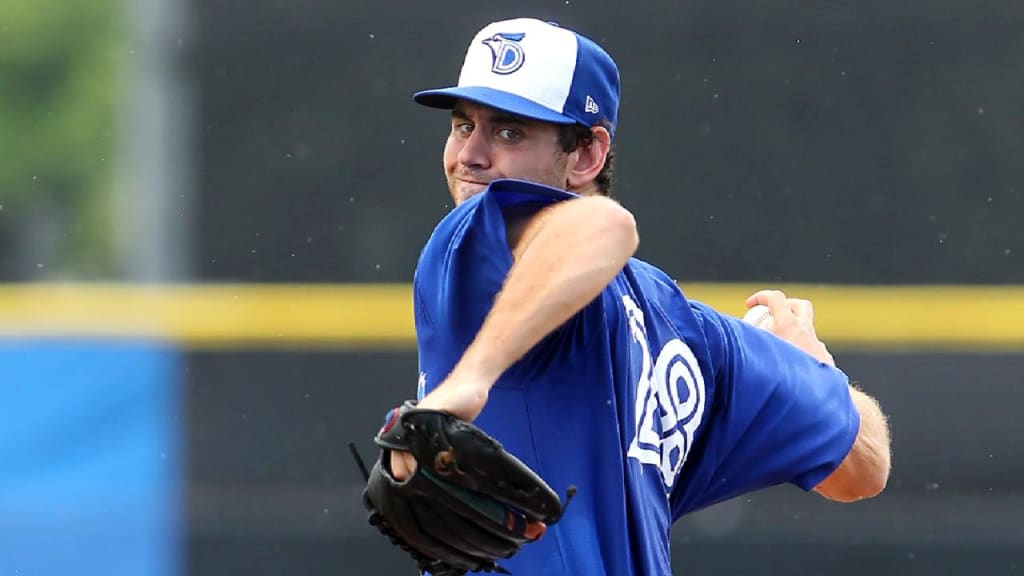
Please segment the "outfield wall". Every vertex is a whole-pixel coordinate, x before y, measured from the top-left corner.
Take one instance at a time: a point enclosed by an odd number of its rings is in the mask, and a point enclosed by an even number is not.
[[[68,569],[102,565],[104,574],[211,575],[227,574],[408,574],[411,566],[365,523],[359,497],[361,479],[344,445],[352,439],[371,453],[370,437],[389,406],[414,394],[417,362],[412,340],[408,285],[213,285],[150,286],[65,284],[0,286],[0,359],[7,370],[1,384],[7,434],[1,435],[0,568],[43,574],[92,573]],[[1024,423],[1016,416],[1024,394],[1021,294],[1017,288],[927,287],[785,286],[816,301],[822,332],[843,368],[884,405],[894,436],[894,469],[888,490],[880,498],[851,506],[833,504],[786,486],[731,501],[684,519],[675,526],[673,554],[678,574],[858,574],[1010,573],[1021,568],[1024,534],[1018,524],[1024,516]],[[740,314],[749,285],[696,285],[686,292]],[[886,332],[864,319],[880,317]]]

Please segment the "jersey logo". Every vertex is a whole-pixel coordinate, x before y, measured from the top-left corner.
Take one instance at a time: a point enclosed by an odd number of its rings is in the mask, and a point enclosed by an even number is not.
[[[521,68],[525,61],[525,53],[519,42],[525,37],[525,33],[498,33],[493,36],[481,41],[490,48],[492,55],[492,72],[503,75],[512,74]]]
[[[622,299],[633,340],[641,351],[641,369],[637,383],[635,411],[636,429],[627,453],[628,457],[659,468],[666,489],[671,489],[681,470],[694,440],[694,433],[702,421],[706,402],[705,383],[696,358],[691,349],[679,338],[670,339],[653,357],[647,334],[643,313],[631,297],[625,294]]]
[[[421,371],[418,376],[417,389],[417,399],[422,400],[425,396],[426,389],[427,377],[426,373]]]

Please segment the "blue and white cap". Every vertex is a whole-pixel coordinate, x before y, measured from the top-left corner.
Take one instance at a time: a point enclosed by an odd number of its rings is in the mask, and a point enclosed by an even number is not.
[[[418,92],[413,96],[416,102],[429,107],[452,109],[459,98],[532,119],[560,124],[605,125],[614,137],[620,93],[620,84],[617,66],[607,52],[591,40],[556,24],[529,18],[521,18],[491,23],[478,32],[469,46],[457,86]]]

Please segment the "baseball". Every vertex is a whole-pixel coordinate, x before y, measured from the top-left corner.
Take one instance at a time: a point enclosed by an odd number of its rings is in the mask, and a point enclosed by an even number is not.
[[[749,309],[743,317],[743,321],[756,327],[771,331],[773,326],[772,319],[772,314],[770,308],[761,304],[757,304]]]

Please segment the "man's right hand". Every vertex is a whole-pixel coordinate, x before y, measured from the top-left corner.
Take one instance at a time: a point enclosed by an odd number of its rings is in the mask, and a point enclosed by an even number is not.
[[[772,312],[772,332],[776,335],[808,353],[824,363],[835,366],[835,361],[823,342],[818,339],[813,322],[814,315],[812,303],[808,300],[793,298],[787,298],[786,294],[778,290],[761,290],[748,297],[745,303],[748,309],[759,304],[767,306]]]

